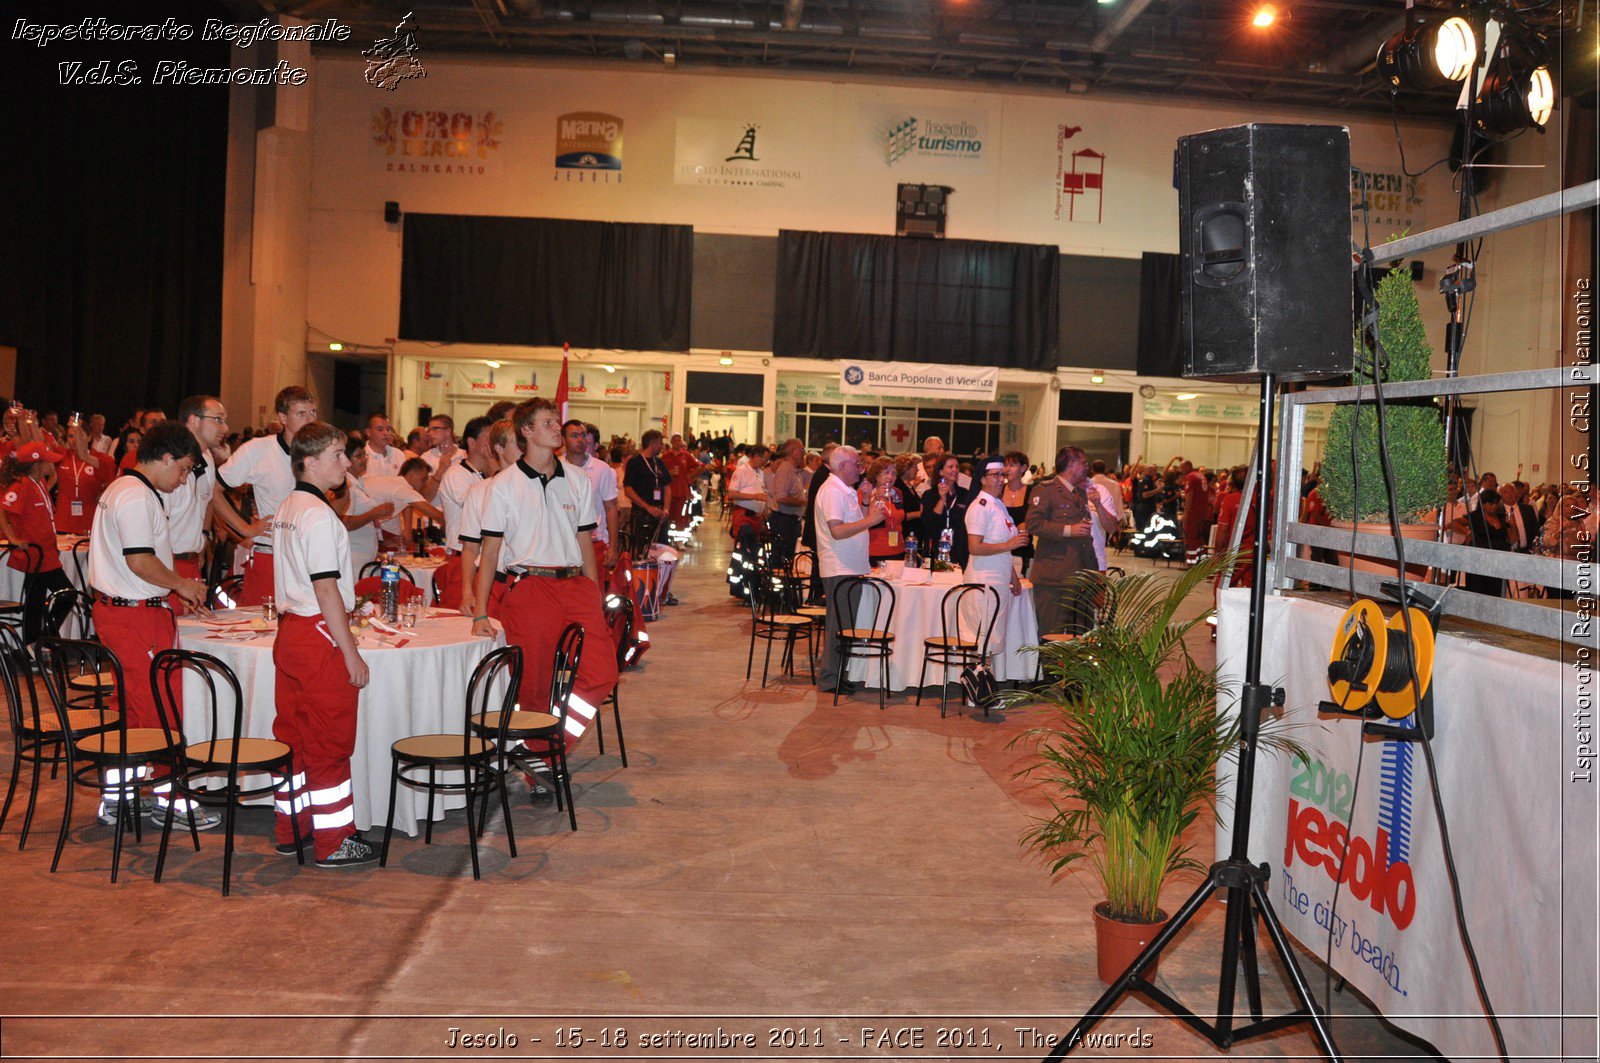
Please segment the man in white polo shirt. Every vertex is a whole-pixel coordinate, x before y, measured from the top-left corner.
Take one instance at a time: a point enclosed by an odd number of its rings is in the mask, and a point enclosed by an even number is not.
[[[275,398],[275,408],[283,424],[281,434],[257,437],[243,444],[217,472],[218,479],[229,488],[252,487],[257,518],[272,518],[294,487],[294,477],[290,467],[289,448],[297,431],[316,420],[317,410],[311,393],[303,387],[290,386],[282,389]],[[273,592],[273,532],[269,529],[256,538],[246,569],[238,605],[256,605]]]
[[[1013,599],[1021,595],[1021,584],[1012,551],[1030,542],[1030,535],[1018,528],[1001,499],[1005,481],[1004,460],[1000,455],[992,455],[980,462],[974,473],[980,477],[981,490],[966,511],[964,531],[968,538],[968,559],[964,574],[965,582],[994,587],[998,594],[998,612],[990,626],[989,651],[997,656],[1006,652],[1004,643],[1008,615]],[[988,623],[987,612],[996,602],[987,595],[968,594],[963,601],[962,636],[982,642],[984,624]]]
[[[596,544],[597,558],[605,569],[615,564],[617,549],[617,501],[619,490],[615,471],[606,463],[591,455],[591,443],[598,440],[598,430],[580,420],[568,420],[563,425],[564,452],[562,458],[570,465],[583,471],[589,478],[596,502],[596,526],[592,534]],[[602,587],[607,582],[605,573],[600,573]]]
[[[444,523],[444,513],[427,499],[426,484],[431,478],[426,464],[419,458],[407,458],[398,476],[376,476],[369,474],[362,478],[361,486],[374,503],[391,505],[392,515],[377,524],[382,538],[381,548],[395,550],[407,549],[412,545],[411,530],[415,524],[413,514],[419,514],[438,523]]]
[[[310,837],[317,865],[333,869],[375,863],[379,850],[355,831],[350,762],[356,738],[359,691],[369,682],[369,669],[359,653],[347,619],[355,600],[348,535],[340,518],[327,501],[325,493],[342,483],[348,464],[345,433],[329,424],[314,422],[299,428],[290,450],[296,485],[275,510],[274,592],[279,611],[279,627],[272,652],[276,671],[274,737],[292,747],[297,774],[277,790],[275,836],[280,854],[295,855],[293,815],[301,820],[301,842]]]
[[[464,504],[468,494],[475,485],[484,481],[492,472],[492,458],[489,448],[489,430],[493,423],[489,418],[480,416],[468,421],[463,431],[463,440],[466,450],[465,459],[451,464],[442,478],[436,501],[442,512],[447,562],[436,571],[434,581],[437,603],[444,608],[458,609],[462,599],[461,567],[457,562],[461,549],[460,534]]]
[[[176,421],[189,430],[199,444],[200,455],[189,475],[165,501],[176,572],[189,579],[203,579],[200,562],[208,516],[214,512],[240,539],[249,540],[270,530],[270,517],[248,522],[238,513],[224,493],[216,491],[217,474],[215,461],[224,460],[222,446],[228,425],[227,412],[215,396],[197,395],[185,399],[178,407]],[[184,608],[181,599],[174,595],[172,601],[174,609],[181,614]]]
[[[399,475],[400,468],[406,459],[405,452],[393,446],[394,431],[389,419],[382,411],[368,415],[366,426],[366,442],[368,473],[372,475],[389,476]]]
[[[185,427],[175,422],[162,422],[143,435],[133,467],[102,492],[91,531],[87,577],[94,594],[93,620],[99,639],[122,665],[122,693],[129,728],[159,728],[161,724],[151,683],[150,663],[157,652],[177,647],[176,624],[167,596],[172,592],[194,607],[202,606],[206,591],[204,583],[180,576],[173,568],[173,554],[164,498],[186,480],[200,454],[198,443]],[[101,811],[102,821],[115,822],[118,779],[108,775]],[[196,809],[196,826],[205,829],[216,825],[220,818]],[[167,808],[162,798],[171,788],[158,785],[155,815]],[[174,691],[177,711],[181,714],[181,691]],[[137,777],[145,777],[149,770],[140,768]]]
[[[563,444],[561,420],[553,402],[540,398],[519,404],[512,418],[524,455],[491,480],[483,517],[474,602],[489,603],[491,586],[498,578],[509,585],[497,612],[509,643],[523,647],[524,667],[519,701],[524,710],[547,706],[555,647],[566,624],[576,621],[584,627],[586,638],[570,702],[564,742],[569,749],[578,741],[618,679],[615,654],[604,615],[592,534],[596,521],[591,482],[556,457]],[[481,604],[473,626],[474,633],[488,638],[494,632],[486,610]]]
[[[839,445],[830,456],[830,476],[819,486],[814,504],[817,566],[830,607],[826,613],[824,643],[817,683],[823,692],[852,693],[855,688],[839,670],[837,617],[831,605],[844,578],[868,574],[870,567],[868,530],[886,519],[882,502],[873,502],[869,512],[864,513],[855,486],[861,475],[861,463],[857,449]]]

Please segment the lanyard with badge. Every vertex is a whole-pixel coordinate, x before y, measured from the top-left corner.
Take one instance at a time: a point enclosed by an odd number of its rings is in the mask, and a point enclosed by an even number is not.
[[[654,479],[654,501],[660,503],[663,498],[662,481],[666,474],[664,466],[659,466],[653,458],[645,457],[645,462]]]
[[[54,505],[47,490],[42,483],[30,476],[29,480],[34,486],[40,497],[41,503],[46,509],[52,527],[55,521],[55,514]]]
[[[84,516],[84,508],[82,482],[85,472],[92,476],[96,475],[92,465],[80,460],[74,462],[72,469],[72,476],[74,488],[74,496],[69,503],[69,513],[74,518],[80,518]]]

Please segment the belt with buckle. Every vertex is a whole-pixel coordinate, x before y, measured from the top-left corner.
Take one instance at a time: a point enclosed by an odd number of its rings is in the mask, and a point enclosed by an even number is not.
[[[95,597],[96,602],[121,607],[136,607],[165,608],[169,607],[169,601],[165,596],[146,599],[130,599],[111,596],[96,592]]]
[[[505,572],[497,572],[495,578],[499,582],[507,582],[512,584],[521,579],[534,576],[556,579],[565,579],[582,576],[584,572],[582,566],[559,566],[555,567],[537,566],[527,566],[511,569]]]
[[[174,561],[183,561],[198,560],[200,556],[200,552],[188,552],[184,553],[177,553],[173,555]]]
[[[257,545],[252,547],[252,554],[264,554],[269,556],[273,553],[271,546],[263,546]]]

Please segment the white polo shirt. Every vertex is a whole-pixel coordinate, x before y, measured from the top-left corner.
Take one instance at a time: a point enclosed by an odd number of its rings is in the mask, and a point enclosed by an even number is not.
[[[758,493],[764,497],[757,499],[742,499],[734,504],[759,515],[766,510],[766,489],[764,476],[745,461],[737,466],[730,484],[730,491],[742,493]]]
[[[126,562],[129,556],[143,553],[152,554],[170,569],[174,560],[164,499],[150,481],[133,469],[112,482],[101,495],[91,529],[87,578],[92,589],[110,597],[138,600],[166,597],[168,589],[147,582],[133,573]]]
[[[588,476],[594,496],[596,525],[593,535],[596,542],[609,544],[609,529],[606,518],[606,503],[618,499],[620,493],[616,473],[608,464],[593,456],[588,456],[582,465],[568,464],[580,469]]]
[[[393,506],[394,512],[390,518],[380,522],[378,526],[391,535],[401,535],[403,528],[403,515],[406,508],[413,503],[427,501],[400,476],[377,476],[369,475],[361,480],[362,489],[371,502],[367,509],[387,503]]]
[[[254,438],[242,445],[217,472],[218,479],[227,487],[234,488],[249,486],[253,488],[256,517],[273,516],[295,487],[288,448],[280,434]],[[270,551],[274,540],[271,528],[256,539],[256,549]]]
[[[437,447],[432,447],[419,456],[427,463],[431,471],[436,471],[440,462],[442,451]],[[462,462],[465,457],[465,450],[458,446],[452,459],[453,462]]]
[[[862,520],[865,516],[855,489],[846,485],[839,476],[830,476],[818,489],[814,506],[818,571],[823,578],[850,575],[866,575],[870,568],[869,545],[870,531],[863,531],[850,538],[835,540],[829,527],[829,521],[852,523]]]
[[[344,609],[348,612],[355,605],[349,536],[339,516],[326,501],[322,492],[309,483],[296,484],[289,497],[275,510],[274,594],[278,611],[306,617],[319,617],[323,614],[312,584],[316,579],[336,578]]]
[[[1001,501],[985,492],[980,492],[967,509],[964,528],[969,535],[979,535],[983,543],[1002,543],[1013,539],[1018,533],[1017,526]],[[1012,552],[988,555],[969,554],[964,577],[967,581],[998,586],[1009,585],[1014,569]]]
[[[366,450],[368,465],[368,475],[385,476],[393,476],[398,475],[401,467],[407,459],[406,453],[391,445],[381,454],[373,450],[368,443]]]
[[[165,499],[172,548],[175,554],[197,553],[203,548],[207,513],[216,488],[217,470],[203,459],[181,485]]]
[[[498,566],[504,570],[522,566],[561,567],[582,565],[583,560],[577,537],[578,532],[590,532],[595,528],[592,488],[587,476],[579,476],[565,463],[557,459],[548,480],[521,459],[492,478],[482,520],[482,537],[502,537]]]
[[[375,524],[369,523],[355,529],[347,529],[352,560],[357,572],[367,563],[376,559],[379,543],[378,529]],[[373,509],[377,504],[366,491],[361,480],[346,473],[346,482],[348,494],[347,516],[357,517]]]
[[[445,548],[450,551],[459,550],[459,532],[462,509],[468,494],[475,485],[484,481],[484,475],[466,461],[454,463],[441,479],[437,496],[437,502],[445,517]]]
[[[1090,514],[1091,528],[1091,536],[1097,559],[1098,569],[1103,572],[1107,570],[1107,534],[1096,514],[1091,510]],[[1114,514],[1120,514],[1119,506],[1120,498],[1104,485],[1092,477],[1088,484],[1097,492],[1104,507]]]

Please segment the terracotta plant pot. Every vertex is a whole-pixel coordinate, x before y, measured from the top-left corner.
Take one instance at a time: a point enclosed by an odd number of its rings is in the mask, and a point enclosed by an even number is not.
[[[1393,576],[1396,572],[1396,563],[1388,559],[1356,554],[1354,568],[1361,571],[1382,575]],[[1436,521],[1430,519],[1426,523],[1414,524],[1402,524],[1400,528],[1402,537],[1408,540],[1438,542],[1438,530]],[[1378,535],[1387,537],[1392,533],[1388,523],[1358,522],[1353,526],[1358,533]],[[1430,566],[1407,563],[1407,579],[1420,580],[1426,578]],[[1332,520],[1329,526],[1348,535],[1352,527],[1351,522]],[[1342,567],[1349,565],[1349,553],[1335,550],[1336,563]]]
[[[1170,918],[1158,909],[1159,921],[1150,923],[1128,923],[1109,918],[1110,907],[1106,901],[1095,906],[1093,913],[1096,934],[1098,971],[1101,981],[1108,985],[1113,984],[1151,941],[1161,932]],[[1149,981],[1155,977],[1159,964],[1158,956],[1143,969],[1142,976]]]

